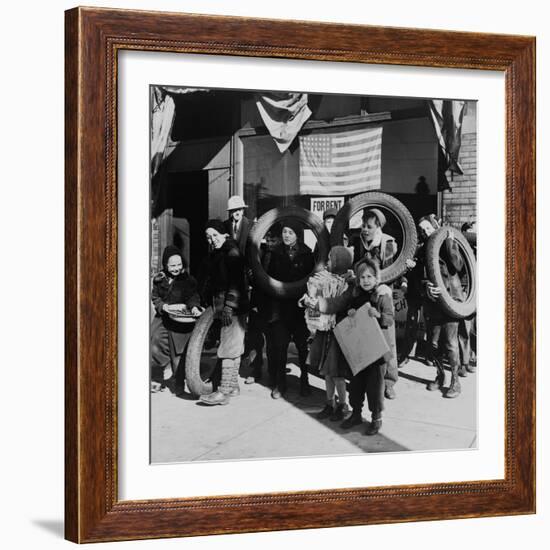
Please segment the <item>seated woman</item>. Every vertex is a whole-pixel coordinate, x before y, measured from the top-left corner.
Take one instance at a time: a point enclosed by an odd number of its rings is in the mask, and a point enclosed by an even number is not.
[[[165,248],[162,260],[163,270],[154,276],[151,296],[153,305],[156,313],[152,321],[151,330],[151,365],[152,373],[151,390],[156,391],[164,389],[165,385],[164,381],[170,378],[176,371],[178,357],[182,355],[193,330],[194,323],[180,323],[170,318],[170,314],[176,313],[190,313],[197,316],[200,312],[199,307],[200,302],[196,280],[186,270],[185,262],[181,253],[177,247],[170,245]],[[184,371],[177,375],[179,385],[183,387]]]

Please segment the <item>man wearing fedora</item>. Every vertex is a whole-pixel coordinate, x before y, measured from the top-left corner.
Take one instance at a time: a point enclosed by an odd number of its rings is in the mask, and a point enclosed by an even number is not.
[[[240,252],[244,257],[248,235],[250,228],[250,221],[244,214],[244,210],[247,206],[241,197],[237,195],[229,197],[227,208],[229,217],[224,223],[227,232],[238,244]]]

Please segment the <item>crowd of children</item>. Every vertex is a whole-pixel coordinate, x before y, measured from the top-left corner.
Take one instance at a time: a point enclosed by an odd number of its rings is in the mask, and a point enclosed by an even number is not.
[[[397,359],[392,289],[380,282],[380,268],[387,256],[395,254],[395,241],[382,233],[385,220],[381,212],[371,209],[365,213],[364,222],[367,226],[361,242],[365,250],[357,262],[352,246],[335,246],[330,249],[326,270],[315,275],[311,283],[330,290],[323,292],[306,292],[298,301],[270,298],[252,284],[252,295],[245,290],[248,282],[244,258],[237,243],[220,220],[209,220],[205,233],[211,248],[201,292],[197,281],[187,272],[181,252],[174,246],[167,247],[163,255],[163,271],[153,278],[152,299],[155,311],[151,334],[152,391],[161,389],[189,340],[193,325],[174,322],[174,315],[198,316],[201,312],[200,305],[212,306],[222,325],[218,354],[222,364],[221,381],[213,393],[200,398],[206,405],[227,404],[230,397],[239,395],[238,374],[241,356],[248,358],[252,370],[245,383],[254,383],[262,377],[264,337],[267,342],[267,358],[273,398],[281,398],[286,390],[286,355],[290,339],[294,340],[298,348],[301,373],[301,395],[309,394],[307,369],[325,378],[326,404],[316,417],[340,422],[345,430],[362,423],[362,412],[365,399],[372,416],[365,433],[372,436],[380,431],[385,399],[388,395],[385,382],[389,370],[396,370]],[[452,372],[451,386],[443,393],[447,397],[456,397],[461,392],[458,380],[460,362],[470,362],[459,358],[459,321],[443,316],[435,304],[441,290],[427,280],[423,257],[424,243],[438,227],[435,217],[425,217],[418,222],[421,241],[415,261],[409,263],[411,284],[408,288],[418,288],[418,301],[422,303],[427,323],[428,358],[436,364],[436,379],[428,385],[428,390],[443,389],[444,375],[440,349],[446,353]],[[293,220],[281,224],[280,233],[273,228],[267,236],[268,246],[263,250],[262,263],[265,270],[280,280],[298,280],[312,272],[313,252],[300,240],[300,229]],[[377,321],[389,352],[353,372],[333,328],[345,317],[354,318],[360,310]],[[455,280],[461,268],[454,241],[450,232],[443,246],[442,270],[455,298],[460,300],[462,290]],[[234,237],[238,229],[236,222],[232,227]],[[183,384],[180,367],[179,385]]]

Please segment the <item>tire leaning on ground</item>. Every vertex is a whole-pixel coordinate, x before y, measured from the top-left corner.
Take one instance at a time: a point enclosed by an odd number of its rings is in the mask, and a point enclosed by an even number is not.
[[[248,238],[247,256],[249,265],[252,270],[255,284],[259,286],[263,291],[276,298],[299,298],[303,293],[310,275],[298,281],[290,282],[278,281],[267,274],[261,262],[260,247],[263,238],[272,225],[286,219],[291,218],[301,222],[313,231],[317,239],[318,247],[318,257],[312,274],[321,270],[326,262],[330,248],[328,232],[320,218],[311,212],[301,207],[292,206],[288,207],[271,209],[260,217],[251,229]]]
[[[387,284],[393,282],[407,271],[406,261],[414,259],[418,240],[415,222],[406,206],[397,199],[386,193],[372,191],[361,194],[348,201],[338,212],[331,229],[331,246],[342,245],[344,232],[353,215],[366,208],[379,208],[390,211],[400,224],[403,237],[403,243],[398,256],[392,264],[381,270],[380,275],[381,283]]]
[[[205,341],[209,331],[214,321],[214,312],[212,307],[208,307],[202,314],[196,323],[188,343],[185,365],[186,382],[191,393],[197,396],[208,394],[213,391],[213,386],[212,382],[206,382],[202,379],[200,370],[201,362],[201,357]]]
[[[430,236],[426,244],[426,268],[428,277],[430,281],[441,289],[441,293],[437,301],[443,312],[456,319],[461,319],[471,316],[476,310],[477,281],[476,270],[476,261],[474,253],[467,240],[461,232],[455,228],[446,226],[439,229]],[[449,231],[451,231],[460,251],[470,283],[467,296],[464,302],[460,302],[452,298],[445,287],[441,272],[439,260],[441,247],[446,239]]]

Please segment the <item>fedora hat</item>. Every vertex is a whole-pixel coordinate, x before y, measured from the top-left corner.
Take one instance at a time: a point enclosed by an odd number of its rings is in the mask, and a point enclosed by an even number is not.
[[[229,198],[227,208],[228,211],[237,210],[245,208],[247,208],[247,206],[244,202],[241,196],[236,195]]]

